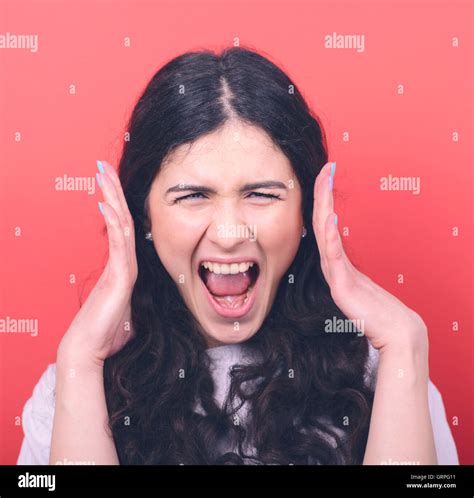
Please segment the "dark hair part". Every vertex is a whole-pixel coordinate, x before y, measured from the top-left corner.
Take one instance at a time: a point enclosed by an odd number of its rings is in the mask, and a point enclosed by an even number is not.
[[[126,141],[120,163],[120,177],[136,230],[136,248],[139,272],[132,296],[132,321],[135,337],[105,363],[105,387],[111,427],[120,461],[124,464],[231,464],[252,463],[305,464],[362,463],[366,444],[373,394],[364,380],[368,355],[368,340],[355,334],[325,333],[325,319],[346,318],[335,304],[321,270],[319,254],[312,226],[313,192],[314,181],[328,157],[324,131],[294,83],[274,63],[250,49],[234,48],[224,49],[220,55],[205,50],[183,54],[164,65],[152,78],[135,107],[129,123],[130,141]],[[214,384],[210,372],[210,361],[199,325],[185,304],[175,284],[160,261],[153,245],[143,238],[150,225],[145,205],[151,184],[166,157],[179,145],[189,143],[223,126],[232,117],[264,130],[289,159],[302,189],[303,220],[309,234],[301,241],[296,257],[281,280],[273,306],[258,332],[247,343],[261,353],[261,360],[250,365],[239,365],[232,368],[230,390],[225,407],[219,407],[214,399]],[[250,406],[248,421],[235,425],[233,416],[245,400]],[[218,443],[223,436],[234,442],[234,451],[219,455]],[[254,455],[245,454],[247,437],[257,451]],[[197,413],[194,409],[198,401],[205,413]]]

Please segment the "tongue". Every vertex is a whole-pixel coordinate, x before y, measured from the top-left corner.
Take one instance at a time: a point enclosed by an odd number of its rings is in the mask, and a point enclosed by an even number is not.
[[[211,293],[217,296],[226,296],[239,295],[245,293],[251,282],[251,278],[249,272],[234,274],[216,274],[205,270],[204,276],[205,284]]]

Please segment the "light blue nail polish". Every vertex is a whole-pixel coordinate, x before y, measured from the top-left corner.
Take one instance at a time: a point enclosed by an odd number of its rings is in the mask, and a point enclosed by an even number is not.
[[[97,160],[97,166],[100,172],[100,173],[104,173],[105,172],[101,161]]]
[[[100,211],[102,214],[103,216],[104,214],[104,209],[101,202],[98,202],[98,204]]]
[[[100,187],[102,188],[103,186],[102,181],[99,175],[99,173],[96,173],[96,180],[99,186]]]
[[[336,169],[336,162],[333,162],[331,166],[331,177],[334,176]]]
[[[330,176],[329,183],[330,192],[332,192],[333,188],[333,178],[334,177]]]
[[[334,220],[334,224],[337,225],[338,223],[338,216],[336,213]]]

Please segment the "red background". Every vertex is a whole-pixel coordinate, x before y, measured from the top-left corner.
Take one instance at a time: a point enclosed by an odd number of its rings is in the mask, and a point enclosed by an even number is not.
[[[39,34],[38,52],[0,48],[0,276],[0,318],[10,317],[39,319],[38,337],[21,334],[0,334],[0,464],[15,464],[23,431],[14,421],[48,363],[54,362],[57,345],[77,311],[82,287],[90,290],[90,276],[104,261],[107,243],[101,232],[102,218],[97,207],[98,193],[55,191],[56,176],[95,176],[97,158],[117,164],[125,123],[141,90],[159,67],[169,59],[191,49],[218,49],[233,44],[234,37],[271,58],[295,81],[327,129],[331,160],[337,160],[335,195],[340,228],[350,228],[344,242],[354,265],[423,316],[429,329],[431,378],[441,391],[462,464],[473,464],[472,232],[473,98],[473,4],[450,1],[396,2],[299,2],[295,1],[209,2],[90,2],[0,1],[0,33]],[[421,193],[380,191],[381,176],[420,176]],[[365,34],[365,51],[323,48],[325,34]],[[452,321],[459,322],[460,332],[451,331]],[[124,47],[124,37],[131,37],[131,47]],[[69,95],[70,84],[76,85],[76,95]],[[404,95],[397,94],[398,84],[404,84]],[[452,237],[453,226],[459,227],[459,237]],[[459,47],[452,47],[452,37],[459,38]],[[69,283],[69,274],[76,274],[76,284]],[[404,274],[404,284],[397,283],[397,274]],[[459,142],[451,140],[454,131],[459,132]],[[452,417],[459,417],[459,426],[451,425]],[[21,132],[21,142],[14,141],[15,132]],[[15,227],[21,227],[21,236],[15,236]],[[342,141],[347,130],[351,140]]]

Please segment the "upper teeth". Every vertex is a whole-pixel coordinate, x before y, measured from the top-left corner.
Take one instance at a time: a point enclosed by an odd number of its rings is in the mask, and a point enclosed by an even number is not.
[[[236,274],[240,272],[245,272],[255,264],[252,262],[247,262],[227,264],[223,264],[215,263],[208,261],[202,263],[202,266],[212,272],[219,274]]]

